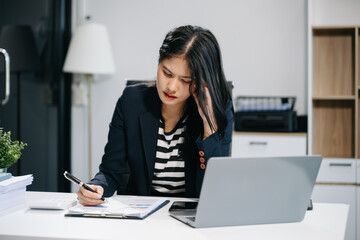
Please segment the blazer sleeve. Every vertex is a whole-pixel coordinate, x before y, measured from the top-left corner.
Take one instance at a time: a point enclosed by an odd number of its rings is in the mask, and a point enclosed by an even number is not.
[[[126,153],[126,144],[124,121],[124,110],[126,90],[125,90],[123,94],[119,99],[116,105],[111,122],[109,126],[108,141],[105,147],[105,152],[102,158],[102,161],[99,167],[99,172],[95,176],[88,184],[101,185],[104,189],[104,196],[107,197],[112,196],[116,190],[117,190],[123,174],[127,170]]]
[[[227,121],[227,126],[225,130],[223,139],[220,141],[218,134],[216,133],[213,134],[204,140],[201,140],[201,135],[196,141],[199,151],[203,151],[205,160],[209,159],[210,157],[225,156],[229,156],[230,154],[232,138],[233,122],[233,118],[232,103],[230,100],[229,102],[226,109],[226,115],[228,122]]]
[[[226,110],[226,116],[228,120],[226,130],[225,130],[223,139],[220,142],[219,134],[215,133],[203,140],[201,140],[201,135],[196,141],[198,152],[196,167],[196,188],[199,195],[200,193],[201,187],[206,168],[206,165],[209,158],[214,157],[226,156],[230,156],[231,152],[231,148],[233,125],[233,108],[232,101],[229,101]]]

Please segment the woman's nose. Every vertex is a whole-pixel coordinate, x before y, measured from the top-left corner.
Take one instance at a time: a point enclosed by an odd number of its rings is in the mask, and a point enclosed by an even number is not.
[[[171,79],[170,79],[167,85],[168,89],[172,92],[176,92],[177,88],[177,83],[178,81],[176,77],[175,77]]]

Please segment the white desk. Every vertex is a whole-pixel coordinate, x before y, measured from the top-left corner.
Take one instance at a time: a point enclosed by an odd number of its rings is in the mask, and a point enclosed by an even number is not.
[[[314,203],[314,211],[308,211],[303,221],[298,223],[276,224],[211,228],[195,229],[188,226],[169,216],[168,211],[170,203],[144,220],[105,219],[64,217],[64,211],[46,210],[34,210],[26,208],[17,211],[0,217],[0,239],[5,240],[9,239],[13,240],[18,239],[128,239],[144,239],[148,240],[175,239],[195,239],[199,240],[206,239],[294,239],[317,239],[336,240],[344,238],[346,224],[348,213],[348,205],[342,204],[320,204]],[[76,194],[64,193],[26,192],[27,198],[59,196],[60,195],[74,197]]]

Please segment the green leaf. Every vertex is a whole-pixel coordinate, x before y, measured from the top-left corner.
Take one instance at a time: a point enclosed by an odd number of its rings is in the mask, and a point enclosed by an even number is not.
[[[21,152],[27,145],[27,144],[17,140],[12,142],[11,137],[11,133],[10,131],[6,132],[3,131],[3,128],[0,128],[0,168],[7,168],[11,166],[18,161],[18,160],[21,156],[22,152]]]

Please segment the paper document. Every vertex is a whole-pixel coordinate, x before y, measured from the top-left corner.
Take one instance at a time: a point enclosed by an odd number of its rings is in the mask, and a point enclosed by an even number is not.
[[[10,191],[14,189],[22,188],[26,186],[31,184],[33,180],[33,178],[32,174],[27,174],[29,175],[19,176],[14,176],[6,180],[0,182],[0,192],[5,192]]]
[[[119,196],[115,196],[107,199],[108,203],[105,203],[98,206],[84,206],[79,204],[69,209],[65,216],[80,217],[92,217],[125,218],[143,219],[160,208],[168,203],[169,201],[163,198],[134,197]]]

